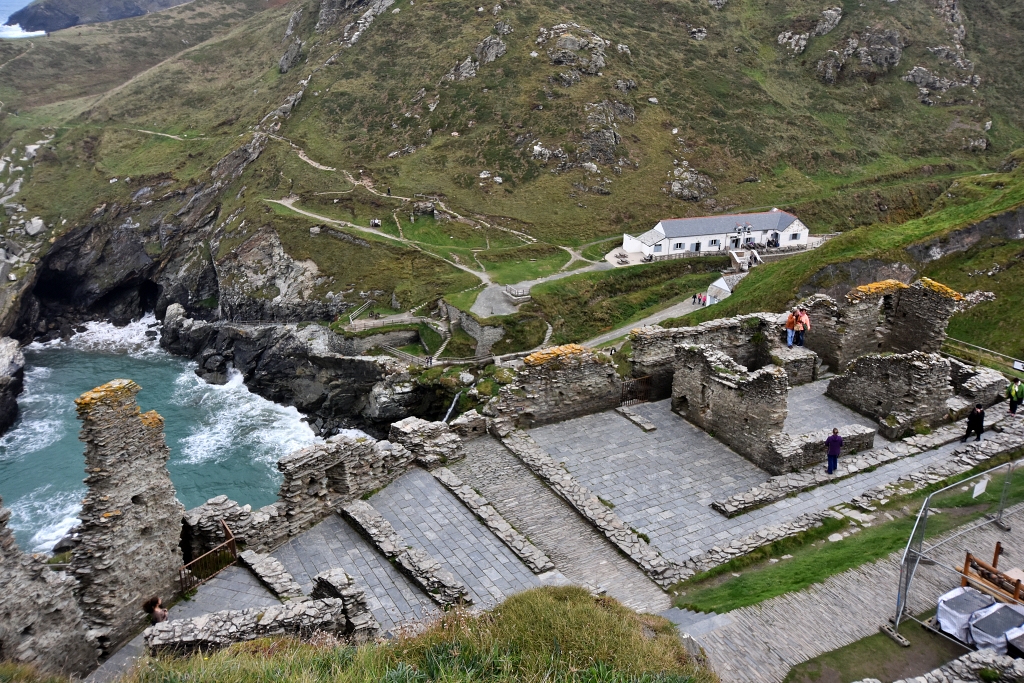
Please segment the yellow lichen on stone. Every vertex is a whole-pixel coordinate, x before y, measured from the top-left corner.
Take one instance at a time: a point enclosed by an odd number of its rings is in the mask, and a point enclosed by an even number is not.
[[[119,404],[131,399],[142,388],[133,381],[128,379],[116,379],[84,393],[74,401],[80,414],[88,412],[97,404]]]
[[[148,412],[140,415],[140,421],[146,426],[152,428],[162,429],[164,424],[164,419],[154,409]]]
[[[556,359],[569,357],[586,353],[590,350],[580,344],[567,344],[560,346],[552,347],[535,352],[524,358],[524,363],[531,366],[539,366]]]
[[[900,281],[893,279],[888,279],[856,287],[851,294],[863,296],[882,295],[890,294],[901,289],[905,289],[910,286]]]
[[[922,286],[942,295],[957,301],[963,300],[964,296],[960,293],[945,285],[928,278],[924,277],[919,280]]]

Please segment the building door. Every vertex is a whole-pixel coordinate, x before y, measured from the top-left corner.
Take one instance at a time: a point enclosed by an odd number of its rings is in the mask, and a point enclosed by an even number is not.
[[[735,237],[731,239],[731,247],[735,249],[735,248],[739,248],[740,244],[740,239],[739,237]]]

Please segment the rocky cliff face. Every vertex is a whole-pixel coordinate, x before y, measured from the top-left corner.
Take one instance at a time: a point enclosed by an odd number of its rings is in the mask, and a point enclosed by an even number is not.
[[[6,25],[20,25],[24,31],[42,31],[53,32],[76,25],[117,20],[137,16],[183,4],[188,0],[39,0],[10,15]]]

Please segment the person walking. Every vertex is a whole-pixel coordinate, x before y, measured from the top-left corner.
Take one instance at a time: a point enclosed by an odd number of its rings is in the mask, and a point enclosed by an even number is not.
[[[692,299],[692,305],[696,305],[697,304],[697,300],[698,294],[696,293],[694,293]]]
[[[827,438],[825,442],[827,450],[827,455],[828,463],[826,472],[830,475],[836,472],[838,468],[838,458],[841,452],[843,441],[838,429],[834,428],[832,431],[832,435]]]
[[[792,348],[794,343],[797,320],[799,315],[798,310],[794,308],[787,318],[785,326],[787,337],[787,344],[788,348]]]
[[[1009,414],[1016,416],[1018,406],[1024,401],[1024,386],[1019,377],[1015,377],[1012,382],[1006,389],[1006,396],[1009,401]]]
[[[968,416],[966,432],[960,442],[965,443],[972,433],[976,434],[975,441],[980,441],[984,428],[984,421],[985,413],[982,404],[978,403]]]
[[[804,346],[805,334],[811,327],[809,317],[805,309],[799,307],[795,330],[796,333],[794,343],[798,346]]]

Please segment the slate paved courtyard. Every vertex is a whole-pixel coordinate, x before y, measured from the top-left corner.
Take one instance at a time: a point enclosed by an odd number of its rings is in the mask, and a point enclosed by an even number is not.
[[[708,507],[712,501],[747,490],[770,476],[670,410],[669,400],[632,407],[658,427],[648,434],[615,412],[609,411],[532,429],[530,435],[584,485],[612,505],[622,520],[649,536],[653,545],[674,560],[682,561],[746,536],[765,526],[787,522],[806,513],[820,511],[942,459],[958,444],[954,444],[885,465],[867,472],[781,500],[773,504],[729,519]]]
[[[784,425],[784,431],[791,434],[802,434],[824,428],[840,427],[851,424],[859,424],[873,428],[877,426],[877,421],[853,411],[840,403],[824,395],[830,379],[825,379],[791,388],[788,395],[788,415]],[[890,443],[881,436],[876,435],[874,444],[876,448]]]

